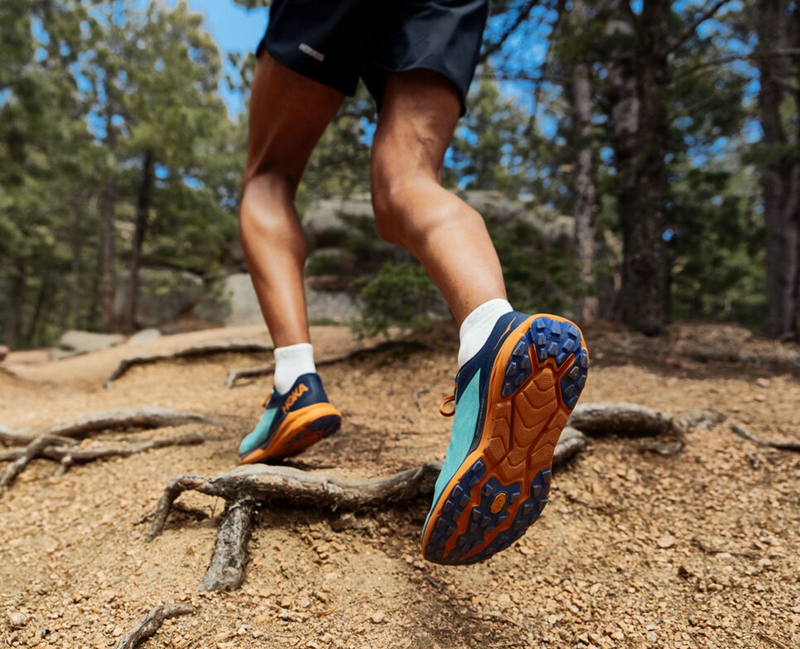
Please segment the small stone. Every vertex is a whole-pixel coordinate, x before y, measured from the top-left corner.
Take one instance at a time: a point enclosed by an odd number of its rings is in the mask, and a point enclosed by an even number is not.
[[[26,626],[28,620],[28,616],[24,613],[17,611],[13,611],[8,614],[9,625],[13,628],[20,628]]]
[[[331,521],[329,524],[331,529],[335,532],[340,532],[354,527],[356,522],[355,516],[351,513],[343,513],[337,520]]]
[[[371,621],[375,624],[380,624],[385,622],[385,614],[381,611],[376,611],[370,618]]]
[[[8,347],[4,345],[0,345],[0,361],[3,361],[7,356],[9,352],[10,351]]]
[[[764,388],[765,389],[770,387],[770,380],[762,377],[762,378],[757,379],[756,383],[758,387]]]
[[[657,544],[660,548],[665,549],[670,548],[674,546],[677,540],[674,536],[669,535],[665,535],[657,539]]]

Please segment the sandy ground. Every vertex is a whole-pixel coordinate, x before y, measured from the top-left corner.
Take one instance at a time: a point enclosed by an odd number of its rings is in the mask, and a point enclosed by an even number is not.
[[[151,648],[338,647],[460,648],[465,647],[800,647],[800,455],[758,446],[731,433],[732,418],[766,439],[800,439],[800,389],[797,348],[756,339],[742,329],[705,326],[674,327],[664,339],[649,340],[606,325],[585,332],[594,361],[582,402],[629,401],[674,414],[689,408],[715,408],[731,419],[709,431],[688,432],[683,451],[669,458],[640,450],[637,440],[604,437],[555,475],[550,504],[541,520],[515,546],[482,564],[460,568],[431,565],[420,560],[419,533],[430,503],[419,500],[399,509],[343,516],[335,512],[265,508],[259,514],[246,582],[231,594],[202,594],[198,589],[213,547],[223,503],[194,493],[181,498],[190,511],[173,515],[162,537],[145,544],[147,520],[170,476],[191,471],[210,477],[234,466],[238,442],[258,418],[268,378],[227,390],[223,385],[229,369],[268,363],[270,354],[228,354],[134,368],[109,390],[102,383],[123,356],[227,338],[269,339],[262,327],[206,331],[167,337],[135,348],[124,346],[51,364],[44,353],[10,354],[0,373],[0,425],[14,429],[42,427],[104,409],[145,406],[193,410],[227,420],[223,429],[194,424],[172,429],[105,434],[87,445],[200,431],[210,437],[203,445],[159,449],[135,456],[75,466],[55,479],[56,462],[36,460],[0,499],[0,647],[112,647],[153,605],[183,602],[193,604],[196,613],[170,620],[144,646]],[[450,423],[438,414],[438,403],[453,390],[455,328],[445,327],[426,339],[321,368],[329,395],[346,416],[343,430],[297,458],[295,466],[364,475],[384,474],[444,456]],[[317,328],[312,332],[318,356],[336,355],[360,346],[344,328]],[[711,350],[714,361],[697,360]]]

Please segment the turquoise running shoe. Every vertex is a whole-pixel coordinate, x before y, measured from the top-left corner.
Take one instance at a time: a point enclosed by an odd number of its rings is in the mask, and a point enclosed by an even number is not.
[[[239,449],[239,464],[247,464],[261,462],[267,463],[297,454],[309,446],[338,431],[341,424],[341,414],[330,403],[317,373],[301,375],[286,394],[278,394],[274,389],[268,399],[264,403],[265,410],[255,429],[242,440]]]
[[[551,315],[529,315],[513,312],[501,317],[481,350],[461,368],[456,377],[455,394],[443,404],[442,414],[454,415],[451,438],[442,471],[436,483],[432,506],[422,532],[422,552],[427,560],[443,564],[467,564],[479,562],[510,546],[537,520],[548,501],[553,454],[560,435],[586,383],[589,359],[581,331],[573,322]],[[453,411],[444,412],[447,401],[454,401]]]

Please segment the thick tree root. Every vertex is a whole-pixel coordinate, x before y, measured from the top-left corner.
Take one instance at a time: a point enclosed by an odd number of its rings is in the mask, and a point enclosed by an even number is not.
[[[183,604],[175,604],[167,607],[156,606],[146,615],[115,645],[115,649],[134,649],[145,640],[156,633],[166,619],[172,618],[185,615],[193,614],[196,610],[191,605]]]
[[[218,426],[222,426],[226,423],[199,413],[184,411],[176,411],[159,408],[146,407],[142,408],[104,411],[81,417],[62,424],[55,425],[40,431],[28,430],[12,431],[0,429],[0,443],[9,446],[16,446],[28,444],[42,435],[66,437],[74,439],[81,439],[93,433],[112,429],[155,428],[178,426],[190,423],[198,423]]]
[[[660,412],[635,404],[622,402],[618,403],[594,403],[576,406],[569,419],[569,425],[590,436],[615,435],[625,437],[648,437],[673,434],[679,432],[671,417]]]
[[[741,437],[761,446],[766,446],[782,450],[786,450],[796,452],[800,452],[800,442],[794,441],[775,441],[763,440],[755,435],[742,425],[733,421],[730,425],[733,432]]]
[[[390,342],[383,342],[376,345],[357,349],[350,352],[321,359],[315,361],[316,367],[338,363],[366,354],[374,353],[388,350],[393,348],[402,343]],[[244,379],[249,379],[261,377],[273,373],[275,368],[274,362],[269,364],[252,368],[246,368],[234,369],[229,372],[226,381],[226,387],[230,389],[236,386],[237,382]]]
[[[180,494],[190,490],[225,499],[227,504],[210,565],[201,583],[201,589],[216,591],[237,589],[244,580],[247,560],[247,547],[253,524],[253,518],[257,504],[263,502],[301,507],[331,508],[352,511],[397,504],[419,497],[431,495],[442,465],[437,462],[431,462],[396,474],[368,479],[348,479],[323,472],[313,473],[278,465],[252,465],[242,466],[214,478],[205,478],[192,474],[176,477],[170,481],[157,507],[147,541],[152,541],[162,532],[173,504]],[[565,428],[554,455],[554,465],[562,464],[588,444],[587,440],[577,429]]]
[[[221,341],[215,341],[186,347],[170,353],[161,353],[138,355],[122,359],[117,367],[104,382],[106,388],[113,388],[113,382],[121,377],[131,368],[138,365],[145,365],[165,361],[171,361],[186,358],[210,355],[229,352],[249,353],[258,352],[273,352],[274,346],[252,340],[234,339]]]
[[[227,503],[222,523],[219,529],[211,562],[200,585],[201,590],[214,591],[233,590],[239,587],[244,580],[247,561],[247,548],[252,530],[256,504],[249,495]]]

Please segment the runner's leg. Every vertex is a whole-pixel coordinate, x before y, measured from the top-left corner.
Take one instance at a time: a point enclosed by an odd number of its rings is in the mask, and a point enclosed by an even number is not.
[[[447,301],[459,325],[477,307],[493,299],[506,297],[500,263],[482,217],[462,200],[441,186],[443,160],[461,111],[460,97],[454,84],[442,75],[427,69],[387,74],[372,152],[372,195],[378,231],[388,241],[402,245],[420,261]]]
[[[250,100],[250,124],[248,156],[243,182],[244,190],[240,215],[240,224],[244,253],[260,306],[275,346],[283,347],[310,342],[303,279],[303,269],[306,258],[306,243],[293,202],[303,171],[316,144],[344,100],[341,92],[296,73],[274,60],[268,53],[264,51],[256,64]]]

